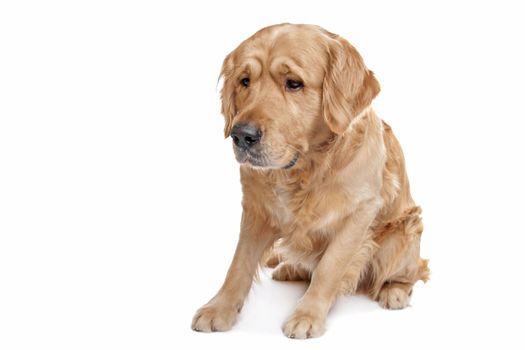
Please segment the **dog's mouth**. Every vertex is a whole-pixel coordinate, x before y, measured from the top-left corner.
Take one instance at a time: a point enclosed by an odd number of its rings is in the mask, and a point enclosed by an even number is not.
[[[253,167],[258,168],[266,168],[270,166],[267,161],[266,157],[263,156],[259,154],[252,154],[251,152],[247,152],[246,154],[246,158],[244,162],[245,163],[247,163]]]
[[[236,150],[235,153],[236,158],[239,163],[248,165],[254,168],[265,169],[280,169],[287,170],[295,166],[299,158],[299,153],[295,153],[294,157],[287,163],[283,167],[282,163],[279,165],[272,162],[270,158],[265,154],[260,152],[253,152],[250,150],[243,151],[239,150]]]
[[[289,169],[293,167],[294,167],[297,162],[299,158],[299,153],[296,153],[294,157],[288,164],[283,167],[283,169]]]

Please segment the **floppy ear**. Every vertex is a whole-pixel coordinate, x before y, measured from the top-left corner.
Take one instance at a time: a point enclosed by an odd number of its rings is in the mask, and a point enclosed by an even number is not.
[[[368,70],[364,64],[363,60],[357,51],[348,41],[334,34],[328,33],[329,39],[328,53],[329,57],[329,63],[323,83],[322,104],[324,118],[330,129],[337,134],[343,134],[350,124],[353,119],[370,104],[373,99],[380,91],[380,85],[374,76],[372,71]]]
[[[232,55],[231,52],[224,60],[220,76],[223,80],[223,86],[221,90],[221,101],[222,103],[221,112],[224,116],[225,120],[224,135],[226,139],[230,134],[234,117],[236,113],[235,100],[235,86],[232,77],[234,66]]]

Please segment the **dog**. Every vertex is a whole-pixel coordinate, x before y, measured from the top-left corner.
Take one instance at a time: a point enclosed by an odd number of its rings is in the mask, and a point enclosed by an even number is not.
[[[222,288],[210,301],[196,312],[191,325],[194,330],[204,332],[229,330],[235,322],[261,262],[275,268],[272,278],[279,281],[302,280],[309,282],[308,289],[282,327],[283,333],[290,338],[318,337],[324,333],[327,315],[336,298],[342,294],[365,293],[386,309],[401,309],[408,306],[414,284],[419,280],[426,281],[429,277],[428,261],[420,258],[420,239],[423,229],[421,210],[411,197],[402,149],[389,126],[377,116],[370,104],[380,90],[380,85],[357,51],[347,40],[318,26],[297,24],[281,24],[264,28],[243,42],[225,58],[221,73],[224,85],[221,91],[222,113],[225,118],[224,136],[232,138],[235,157],[239,163],[243,191],[241,229],[236,251]]]

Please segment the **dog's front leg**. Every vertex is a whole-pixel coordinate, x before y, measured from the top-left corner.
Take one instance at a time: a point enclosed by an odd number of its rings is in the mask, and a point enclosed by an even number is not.
[[[241,230],[236,251],[223,285],[216,295],[205,305],[196,312],[192,322],[192,328],[197,331],[209,332],[214,331],[225,331],[231,329],[250,289],[255,272],[259,262],[264,252],[273,242],[276,237],[274,233],[268,226],[265,218],[249,209],[245,208],[243,212],[241,224]]]
[[[295,310],[283,326],[283,332],[288,337],[301,339],[320,336],[324,333],[325,321],[329,310],[341,290],[343,279],[347,288],[355,291],[359,280],[360,274],[370,257],[374,246],[368,229],[377,211],[373,205],[367,206],[357,211],[343,222],[340,230],[328,246],[319,263],[313,272],[310,285],[306,292],[299,302]]]

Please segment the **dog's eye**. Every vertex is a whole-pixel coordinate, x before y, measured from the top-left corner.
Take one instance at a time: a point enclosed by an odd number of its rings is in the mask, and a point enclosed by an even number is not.
[[[286,90],[289,91],[296,91],[301,90],[304,86],[304,84],[300,81],[288,79],[287,81],[286,79]]]
[[[249,88],[250,83],[250,79],[248,78],[243,78],[240,82],[242,86],[247,88],[248,86]]]

